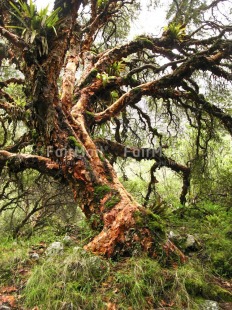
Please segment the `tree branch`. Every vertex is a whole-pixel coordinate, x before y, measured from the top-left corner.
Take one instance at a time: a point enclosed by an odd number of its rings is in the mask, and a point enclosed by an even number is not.
[[[25,81],[23,79],[11,78],[5,81],[0,81],[0,87],[2,88],[6,87],[10,84],[12,83],[20,85],[25,83]]]
[[[15,143],[14,145],[9,146],[5,149],[6,151],[14,153],[17,152],[23,148],[31,144],[32,141],[30,139],[30,135],[27,133],[26,133],[18,139]]]
[[[16,35],[4,28],[5,27],[0,26],[0,34],[3,36],[10,42],[15,46],[22,49],[23,48],[29,47],[28,46],[28,44],[22,39]]]
[[[53,177],[57,177],[64,174],[63,173],[62,171],[59,167],[59,165],[53,162],[48,158],[47,158],[40,156],[24,154],[19,154],[11,153],[7,151],[3,150],[0,150],[0,173],[6,164],[8,165],[10,171],[16,173],[21,172],[27,169],[33,169],[38,171],[42,173]]]
[[[155,165],[155,169],[162,167],[166,167],[172,170],[177,173],[182,173],[183,177],[183,183],[182,192],[180,198],[181,203],[184,204],[186,201],[186,197],[190,183],[190,175],[191,171],[189,167],[179,164],[172,159],[167,157],[163,152],[162,147],[156,148],[158,149],[147,148],[127,147],[122,144],[105,139],[106,140],[100,139],[94,141],[100,148],[104,152],[109,153],[115,156],[125,158],[129,157],[134,159],[138,161],[144,160],[155,160],[158,165]]]
[[[25,111],[21,108],[17,106],[10,103],[3,101],[5,100],[0,99],[0,109],[2,109],[9,115],[13,118],[13,117],[16,118],[17,116],[17,120],[20,120],[25,121]]]
[[[206,70],[211,71],[211,67],[219,63],[223,57],[225,57],[232,52],[228,47],[229,46],[224,46],[224,49],[210,56],[206,56],[201,53],[201,54],[191,58],[190,60],[183,63],[170,74],[168,74],[157,80],[140,85],[137,87],[132,89],[126,93],[122,96],[109,107],[105,111],[95,114],[94,118],[96,123],[102,123],[110,119],[115,116],[123,110],[127,105],[132,104],[137,102],[141,99],[143,95],[151,95],[153,96],[159,93],[161,89],[172,88],[172,87],[181,86],[183,80],[190,78],[193,72],[197,70],[207,71]],[[215,116],[219,114],[216,113]],[[231,130],[228,131],[231,132]]]

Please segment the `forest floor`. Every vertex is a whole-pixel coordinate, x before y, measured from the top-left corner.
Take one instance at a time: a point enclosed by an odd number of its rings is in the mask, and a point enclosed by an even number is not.
[[[177,261],[170,263],[164,262],[162,255],[156,260],[139,253],[133,253],[132,257],[118,258],[114,260],[107,260],[93,255],[83,250],[83,246],[92,238],[93,234],[85,220],[81,220],[75,225],[54,225],[39,233],[35,233],[31,238],[21,237],[15,241],[6,234],[1,236],[0,253],[0,309],[41,310],[45,309],[74,310],[82,309],[86,310],[103,309],[111,310],[124,309],[134,310],[159,309],[206,309],[210,310],[225,309],[232,309],[232,212],[211,204],[205,204],[200,207],[194,206],[178,209],[167,214],[160,214],[161,219],[165,219],[167,235],[187,256],[187,262],[184,264]],[[60,242],[58,245],[64,248],[58,248],[49,254],[49,247],[54,242]]]

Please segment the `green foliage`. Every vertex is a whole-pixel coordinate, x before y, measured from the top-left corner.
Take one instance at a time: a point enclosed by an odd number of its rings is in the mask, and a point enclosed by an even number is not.
[[[120,74],[124,72],[126,67],[126,65],[121,61],[117,61],[113,63],[107,70],[108,75],[111,76],[120,76]]]
[[[111,188],[107,185],[98,185],[94,187],[94,195],[95,199],[99,201],[103,198],[104,198],[105,195],[111,192]]]
[[[6,91],[13,97],[14,101],[17,105],[17,106],[24,107],[26,103],[26,99],[25,94],[23,90],[23,86],[21,85],[19,85],[12,83],[5,88],[5,92]]]
[[[104,88],[106,87],[112,77],[113,76],[109,76],[108,73],[98,73],[96,77],[101,80]]]
[[[120,76],[121,73],[125,70],[125,66],[122,61],[115,61],[111,66],[107,68],[106,72],[97,74],[97,78],[101,80],[104,88],[105,87],[106,87],[109,82],[113,79],[115,79],[115,77]],[[112,93],[115,94],[115,93],[116,92]]]
[[[115,205],[119,203],[121,199],[118,193],[113,195],[104,203],[106,204],[104,204],[106,209],[108,210],[112,209]]]
[[[108,0],[97,0],[97,7],[100,8],[104,7],[108,2]]]
[[[35,244],[40,244],[41,240],[48,242],[61,241],[63,237],[55,235],[54,232],[35,236],[27,241],[23,240],[13,243],[11,239],[1,239],[0,250],[2,254],[0,261],[0,280],[3,285],[17,285],[21,283],[22,279],[20,272],[23,268],[31,270],[23,280],[26,284],[21,293],[22,297],[20,300],[24,307],[31,309],[37,305],[40,309],[60,309],[64,307],[82,308],[91,310],[106,309],[109,303],[116,304],[119,309],[127,309],[131,307],[136,310],[157,308],[163,303],[170,304],[172,309],[199,309],[198,301],[206,299],[231,302],[231,294],[225,289],[215,283],[210,273],[210,261],[205,259],[205,252],[200,251],[197,255],[189,258],[187,263],[168,267],[163,265],[162,261],[158,262],[156,259],[143,256],[124,259],[114,263],[88,253],[78,246],[66,246],[62,255],[49,257],[42,255],[39,261],[33,263],[27,256],[28,251],[31,247],[36,248]],[[189,217],[189,224],[175,216],[172,220],[175,227],[183,224],[188,225],[188,232],[193,233],[195,228],[202,236],[207,226],[207,219],[203,223],[193,217]],[[79,244],[87,244],[93,235],[85,219],[78,222],[79,232],[75,234],[79,239]],[[215,234],[211,228],[204,240],[208,246],[215,238]],[[219,236],[218,245],[227,252],[229,244],[223,246],[222,239]],[[149,217],[159,222],[159,217],[148,212]],[[225,263],[227,258],[222,256],[220,261]],[[217,249],[213,247],[216,254]],[[212,205],[209,210],[213,209]]]
[[[185,32],[185,26],[184,28],[182,24],[177,24],[173,22],[174,23],[170,23],[168,26],[164,27],[164,29],[167,33],[171,39],[176,40],[180,40],[181,42],[184,38],[186,33]]]
[[[231,229],[232,213],[226,211],[223,207],[209,203],[202,203],[197,206],[188,206],[178,214],[178,209],[169,220],[177,227],[183,227],[183,222],[185,228],[184,232],[193,235],[197,234],[200,239],[201,249],[201,253],[205,266],[216,276],[221,276],[231,278],[232,276],[232,246]]]
[[[20,245],[19,245],[15,242],[14,244],[11,238],[1,237],[0,250],[1,254],[0,265],[0,283],[6,285],[17,285],[19,281],[18,282],[16,271],[22,268],[22,264],[25,262],[27,257],[25,249]]]
[[[87,253],[77,246],[71,253],[64,256],[45,260],[45,262],[40,265],[35,267],[27,283],[24,293],[25,306],[32,308],[37,305],[42,309],[60,309],[65,306],[71,306],[75,309],[78,309],[79,307],[91,310],[101,308],[104,304],[100,297],[95,292],[107,276],[109,272],[110,263],[98,257],[94,256]]]
[[[69,136],[68,138],[68,142],[71,147],[75,149],[75,148],[80,150],[80,151],[84,150],[83,146],[80,144],[74,136]]]
[[[20,26],[16,25],[8,26],[10,28],[21,29],[21,34],[24,40],[28,43],[33,43],[37,37],[41,42],[41,46],[39,50],[40,55],[48,54],[48,49],[47,34],[50,29],[52,29],[56,35],[56,27],[59,22],[59,13],[61,10],[59,7],[50,14],[49,13],[49,5],[37,12],[36,5],[30,0],[28,5],[25,1],[18,0],[19,7],[11,1],[10,4],[12,8],[11,14],[16,17],[20,24]]]
[[[60,185],[59,181],[49,179],[32,170],[28,170],[23,173],[14,174],[10,176],[6,174],[8,171],[3,170],[0,177],[0,193],[4,193],[4,199],[1,199],[0,204],[0,235],[7,235],[16,237],[21,236],[29,236],[37,233],[37,229],[41,232],[51,225],[52,229],[56,230],[60,222],[64,226],[75,223],[81,215],[77,210],[77,206],[73,198],[71,191],[69,187]],[[18,163],[20,167],[20,160]]]
[[[127,264],[120,270],[115,274],[115,280],[120,291],[120,303],[125,306],[121,309],[129,309],[126,307],[133,307],[133,309],[145,309],[148,305],[147,301],[149,300],[152,304],[156,303],[160,298],[163,292],[163,276],[162,271],[160,265],[156,261],[146,258],[142,258],[138,259],[133,259],[129,260]]]
[[[113,91],[110,93],[111,95],[112,102],[116,101],[119,97],[119,95],[117,91]]]

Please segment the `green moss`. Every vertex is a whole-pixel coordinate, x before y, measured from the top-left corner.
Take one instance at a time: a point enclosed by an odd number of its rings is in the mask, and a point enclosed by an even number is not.
[[[208,284],[206,291],[203,292],[205,298],[209,298],[213,300],[220,301],[222,300],[226,302],[232,302],[232,294],[228,291],[221,287],[217,285]]]
[[[85,114],[90,117],[94,117],[94,113],[89,111],[85,111]]]
[[[131,90],[132,95],[137,95],[141,93],[141,88],[140,87],[136,87]]]
[[[35,140],[37,139],[39,135],[38,134],[34,128],[31,132],[32,139]]]
[[[136,85],[138,81],[134,78],[133,79],[132,75],[129,75],[126,79],[128,82],[129,83],[133,85],[133,84]]]
[[[103,228],[104,224],[102,218],[103,217],[99,214],[93,214],[90,219],[89,222],[90,225],[92,229],[93,229],[97,232],[101,231]]]
[[[152,232],[156,232],[154,233],[159,234],[160,237],[163,238],[166,236],[165,223],[161,218],[159,215],[155,214],[150,210],[146,209],[144,213],[140,212],[136,212],[135,215],[134,215],[137,226],[142,228],[147,227]]]
[[[91,70],[90,72],[83,82],[80,86],[81,87],[83,87],[89,85],[92,81],[97,75],[98,74],[98,70],[96,69]]]
[[[106,201],[105,206],[105,208],[108,210],[112,209],[115,205],[119,203],[121,199],[118,193],[116,196],[116,194],[112,196]]]
[[[80,152],[81,153],[85,154],[85,150],[83,146],[82,147],[81,143],[78,142],[74,136],[69,136],[68,139],[69,146],[74,149]]]
[[[76,147],[81,147],[81,145],[76,139],[74,136],[69,136],[68,139],[69,143],[75,146]]]
[[[143,43],[144,45],[145,43],[151,45],[152,44],[153,46],[153,42],[146,37],[140,36],[138,36],[138,38],[137,36],[135,40]]]
[[[193,296],[201,296],[204,298],[219,301],[223,300],[224,301],[231,302],[232,300],[232,294],[228,291],[215,284],[207,283],[203,278],[203,277],[198,276],[200,277],[194,277],[186,279],[185,284],[185,286],[189,294]]]
[[[232,275],[232,262],[231,251],[228,251],[227,253],[221,250],[222,251],[218,251],[216,248],[215,250],[211,255],[211,259],[213,266],[213,271],[217,274],[221,274],[219,275],[224,276],[230,278]],[[222,245],[224,245],[223,243],[222,241]],[[228,247],[230,246],[228,243]]]
[[[98,185],[94,187],[94,199],[98,201],[99,201],[103,198],[104,198],[105,195],[111,192],[111,188],[107,185]]]
[[[187,278],[185,282],[185,285],[186,289],[190,295],[195,296],[202,296],[204,291],[207,289],[207,284],[203,281],[201,277],[196,277],[196,276],[192,278]]]
[[[160,216],[154,213],[150,210],[147,209],[146,212],[147,218],[146,222],[148,227],[151,231],[159,232],[164,238],[165,235],[165,223],[161,218]]]

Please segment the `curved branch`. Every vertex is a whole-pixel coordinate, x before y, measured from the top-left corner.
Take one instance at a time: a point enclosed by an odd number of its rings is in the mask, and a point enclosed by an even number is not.
[[[140,67],[136,68],[132,70],[128,73],[128,76],[130,76],[134,74],[139,73],[142,71],[147,69],[151,69],[154,73],[158,73],[162,71],[163,71],[170,66],[172,66],[178,64],[187,60],[186,58],[184,59],[182,59],[175,61],[170,62],[163,65],[159,67],[156,66],[152,64],[146,64]]]
[[[141,99],[143,95],[159,95],[161,89],[163,90],[173,88],[171,87],[181,86],[184,79],[189,79],[195,70],[200,70],[204,71],[208,70],[211,71],[212,66],[219,64],[221,60],[232,52],[228,47],[229,46],[225,46],[221,51],[216,53],[209,56],[206,56],[201,53],[201,54],[193,57],[189,60],[182,64],[177,68],[170,74],[168,74],[157,80],[143,84],[130,90],[122,96],[109,107],[105,111],[95,114],[94,118],[96,123],[101,123],[105,122],[115,116],[123,110],[127,105],[136,103]],[[207,107],[208,113],[211,109],[213,111],[215,116],[219,117],[220,112],[220,108],[210,109],[205,102],[203,106]],[[226,117],[226,120],[223,121],[225,126],[231,132],[232,130],[228,126],[230,123],[230,118]]]
[[[0,34],[3,36],[10,42],[15,46],[22,49],[23,48],[29,47],[28,46],[28,44],[22,39],[16,35],[4,28],[5,27],[0,26]]]
[[[0,109],[4,110],[10,116],[15,118],[17,115],[17,120],[27,121],[26,120],[26,118],[25,111],[21,108],[17,106],[10,103],[3,101],[5,100],[0,99]]]
[[[31,144],[32,140],[31,142],[30,135],[27,133],[26,133],[18,139],[15,143],[14,145],[8,146],[5,150],[9,152],[17,152],[23,148]]]
[[[53,162],[48,158],[47,158],[40,156],[24,154],[17,154],[9,152],[4,150],[0,150],[0,173],[6,164],[8,165],[10,171],[16,173],[21,172],[27,169],[33,169],[38,171],[44,174],[49,175],[53,177],[56,177],[63,174],[62,170],[59,167],[59,165]]]
[[[11,78],[5,81],[0,81],[0,86],[1,88],[6,87],[10,84],[12,83],[20,85],[25,83],[25,81],[23,79]]]
[[[98,56],[98,60],[92,68],[88,74],[78,87],[81,88],[90,83],[96,76],[98,72],[105,71],[106,67],[115,62],[134,53],[147,49],[164,56],[172,60],[178,58],[179,61],[182,57],[174,54],[170,49],[164,48],[166,42],[164,42],[163,38],[159,39],[159,38],[154,39],[154,38],[147,37],[143,37],[139,37],[135,40],[127,44],[109,50],[99,55]]]
[[[99,139],[94,142],[100,147],[103,152],[109,153],[118,157],[127,158],[129,157],[139,161],[146,159],[147,160],[155,160],[156,162],[155,169],[162,167],[166,167],[172,170],[177,173],[182,173],[183,177],[183,185],[181,194],[180,199],[181,204],[184,204],[186,201],[186,197],[190,183],[190,175],[191,171],[189,167],[179,164],[172,159],[167,157],[163,152],[162,147],[156,148],[158,149],[147,148],[127,147],[122,144],[108,140]]]

